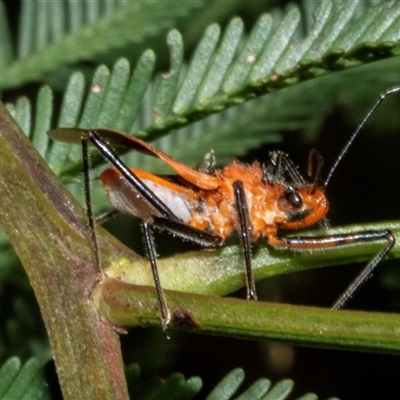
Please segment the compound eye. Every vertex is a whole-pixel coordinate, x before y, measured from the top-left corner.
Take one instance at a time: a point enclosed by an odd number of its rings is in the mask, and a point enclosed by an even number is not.
[[[294,191],[292,192],[288,192],[287,195],[287,200],[290,205],[294,208],[298,208],[302,207],[303,203],[303,200],[301,196],[298,192],[294,192]]]

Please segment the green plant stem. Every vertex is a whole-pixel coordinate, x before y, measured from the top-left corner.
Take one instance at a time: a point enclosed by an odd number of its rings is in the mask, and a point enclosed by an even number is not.
[[[88,237],[84,211],[63,187],[58,184],[56,179],[15,123],[3,105],[0,104],[0,197],[2,202],[0,210],[0,222],[16,251],[26,271],[38,301],[50,340],[63,394],[64,400],[89,399],[128,399],[118,335],[111,327],[100,318],[92,303],[91,292],[100,275],[93,262],[93,251]],[[103,250],[101,256],[104,263],[109,262],[111,254],[130,255],[117,241],[99,229],[99,240]]]
[[[200,333],[231,336],[256,340],[277,340],[302,345],[365,351],[400,353],[400,315],[342,310],[338,311],[319,308],[270,303],[254,302],[239,299],[197,295],[170,291],[166,291],[167,303],[171,312],[170,331],[177,329]],[[115,279],[107,278],[96,289],[94,295],[97,299],[99,308],[104,317],[112,323],[121,326],[160,326],[160,320],[157,311],[157,304],[154,288],[131,285]]]
[[[245,283],[244,276],[243,256],[240,246],[225,246],[221,248],[210,250],[202,250],[176,254],[170,257],[161,258],[157,262],[160,278],[164,289],[176,290],[205,295],[226,295],[243,287]],[[269,278],[274,276],[329,266],[336,266],[353,263],[368,263],[386,244],[384,240],[369,242],[362,242],[313,250],[293,251],[286,249],[274,249],[262,240],[253,249],[252,265],[254,274],[257,280]],[[118,279],[134,285],[153,286],[153,281],[148,260],[140,259],[133,263],[127,258],[117,258],[106,268],[105,273],[108,277]],[[396,221],[345,226],[324,231],[315,229],[302,235],[307,236],[313,235],[325,236],[337,234],[351,234],[369,231],[378,231],[390,229],[398,240],[386,258],[400,258],[400,223]]]

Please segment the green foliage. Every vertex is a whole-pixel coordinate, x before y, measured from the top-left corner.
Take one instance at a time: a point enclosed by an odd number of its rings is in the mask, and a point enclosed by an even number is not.
[[[296,129],[316,129],[321,119],[336,101],[331,92],[346,88],[353,79],[352,74],[342,77],[339,84],[334,80],[328,83],[324,91],[316,93],[313,81],[308,87],[292,88],[270,101],[263,99],[239,106],[247,99],[337,70],[342,70],[379,59],[391,57],[398,54],[396,22],[396,12],[389,13],[390,4],[386,3],[367,11],[356,20],[358,25],[371,25],[368,33],[376,38],[374,44],[361,40],[364,31],[354,28],[354,23],[349,24],[358,9],[353,2],[339,5],[322,2],[315,13],[315,21],[304,38],[291,37],[298,28],[300,15],[297,8],[292,8],[283,16],[274,19],[268,14],[261,15],[248,35],[243,33],[243,22],[237,18],[232,19],[222,35],[219,27],[215,24],[208,27],[194,52],[189,67],[184,64],[183,37],[174,29],[166,37],[172,59],[168,74],[162,74],[152,80],[156,59],[154,52],[148,49],[139,58],[132,74],[129,62],[123,59],[117,60],[111,72],[104,66],[98,67],[92,78],[89,91],[85,90],[85,79],[80,72],[74,73],[69,80],[58,117],[54,115],[50,89],[43,88],[38,95],[35,118],[31,115],[29,103],[23,99],[17,102],[13,113],[25,131],[31,135],[41,154],[45,156],[53,170],[64,176],[75,176],[82,170],[79,147],[55,143],[50,148],[45,132],[55,118],[59,127],[78,126],[84,128],[99,126],[123,130],[149,139],[153,139],[189,124],[187,128],[181,129],[155,144],[183,162],[199,159],[213,146],[221,163],[261,143],[279,140],[279,132]],[[161,169],[155,160],[132,154],[128,162],[155,171]],[[95,154],[93,164],[100,162],[101,158]],[[375,21],[385,23],[385,30]],[[235,108],[223,111],[235,104]],[[214,117],[206,117],[217,112]],[[327,36],[325,29],[332,34]]]
[[[52,127],[110,128],[122,130],[154,142],[155,146],[193,167],[210,148],[214,149],[221,164],[265,143],[284,142],[283,132],[297,133],[294,139],[308,145],[314,143],[327,114],[337,105],[367,108],[382,89],[400,80],[398,64],[400,29],[400,7],[396,1],[382,2],[373,7],[367,2],[307,2],[285,9],[260,10],[250,2],[220,2],[191,0],[183,2],[140,2],[98,1],[61,2],[22,1],[18,32],[8,21],[3,1],[0,5],[0,90],[4,90],[9,110],[53,170],[66,182],[77,197],[81,197],[80,172],[82,168],[80,146],[49,142],[45,131]],[[173,398],[171,393],[178,392],[190,399],[200,388],[199,378],[186,379],[176,373],[162,383],[151,383],[142,398]],[[5,235],[0,233],[1,262],[0,284],[13,286],[15,282],[26,291],[26,280],[13,278],[17,262]],[[292,385],[284,380],[269,391],[269,382],[261,378],[236,399],[285,398]],[[243,372],[235,369],[207,398],[233,398],[243,380]],[[32,383],[29,390],[40,390],[40,370],[34,361],[28,361],[18,374],[18,378]],[[158,172],[163,168],[154,159],[138,154],[126,154],[126,159],[131,165]],[[16,376],[21,367],[13,358],[2,367],[0,374],[5,374],[5,366]],[[104,209],[104,197],[96,196],[101,189],[95,187],[95,210]],[[27,84],[38,88],[35,97],[21,85]],[[93,151],[93,165],[98,166],[104,161]],[[25,369],[31,371],[30,378],[19,378]],[[166,61],[165,41],[169,50],[170,60]],[[39,347],[45,353],[48,349],[41,343]],[[355,94],[347,97],[350,86]],[[308,395],[301,399],[314,398]]]
[[[32,358],[29,360],[21,367],[21,363],[19,359],[14,356],[4,363],[0,369],[0,400],[50,400],[51,398],[47,383],[44,378],[42,370],[37,359]]]
[[[176,373],[161,381],[156,378],[144,384],[140,389],[131,391],[131,398],[143,400],[154,400],[162,398],[178,400],[188,400],[193,398],[198,393],[201,388],[201,379],[197,377],[194,377],[187,379],[180,373]]]
[[[4,53],[8,56],[7,65],[2,74],[0,89],[11,88],[28,82],[41,80],[48,74],[67,64],[75,63],[84,60],[96,60],[96,55],[120,48],[130,43],[139,42],[174,25],[176,21],[197,6],[202,5],[201,1],[192,0],[184,3],[168,2],[124,2],[112,1],[100,2],[96,1],[80,2],[42,2],[22,1],[20,28],[16,52],[18,58],[10,59],[9,42],[3,43]],[[10,36],[4,23],[4,34]],[[4,9],[2,15],[4,21]]]
[[[241,387],[245,378],[245,374],[243,369],[238,368],[231,371],[224,377],[220,381],[205,398],[207,400],[285,400],[292,393],[294,382],[288,379],[280,381],[271,387],[271,381],[265,378],[261,378],[257,380],[244,390]],[[140,382],[140,373],[137,364],[129,365],[129,372],[127,372],[128,383],[131,385],[130,394],[133,399],[148,400],[164,399],[175,400],[189,400],[195,397],[200,391],[202,386],[202,382],[200,378],[194,377],[187,379],[181,374],[174,374],[162,381],[158,379],[154,379],[146,382]],[[318,397],[314,394],[309,393],[302,396],[297,400],[318,400]]]

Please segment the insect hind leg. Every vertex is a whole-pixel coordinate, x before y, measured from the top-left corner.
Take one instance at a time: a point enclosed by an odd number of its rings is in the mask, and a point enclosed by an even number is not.
[[[396,241],[393,233],[389,230],[385,230],[381,231],[373,231],[365,232],[362,236],[364,241],[373,241],[378,240],[385,239],[387,242],[386,246],[371,260],[367,264],[363,269],[351,283],[343,293],[336,301],[331,308],[334,309],[339,309],[343,308],[348,301],[353,295],[360,287],[371,275],[375,269],[383,260],[393,247]]]
[[[343,246],[348,245],[365,242],[372,242],[382,240],[386,240],[386,245],[370,260],[333,305],[331,308],[336,310],[343,308],[354,294],[360,287],[371,275],[375,269],[384,259],[394,246],[396,242],[394,235],[390,230],[379,230],[375,231],[367,231],[348,234],[314,237],[293,237],[285,238],[288,247],[293,250],[302,250],[321,249],[339,246]]]

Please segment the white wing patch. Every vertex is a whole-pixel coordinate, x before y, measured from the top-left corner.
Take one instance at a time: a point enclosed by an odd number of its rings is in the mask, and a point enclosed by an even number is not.
[[[190,207],[191,209],[191,202],[184,194],[174,191],[167,187],[158,184],[150,180],[143,180],[143,182],[174,214],[177,217],[183,221],[183,222],[188,223],[191,218]]]

